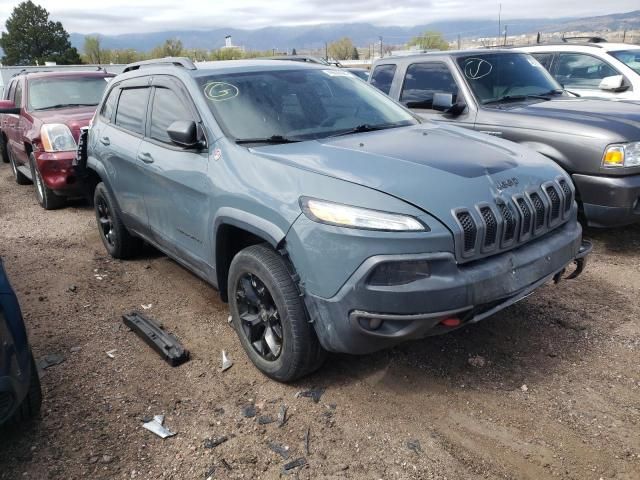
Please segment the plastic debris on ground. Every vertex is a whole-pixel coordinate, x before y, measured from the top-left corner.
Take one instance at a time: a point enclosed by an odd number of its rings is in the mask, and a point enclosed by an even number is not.
[[[216,447],[220,445],[228,440],[228,436],[220,436],[222,437],[218,437],[210,439],[206,439],[204,443],[204,448],[207,449],[211,449]]]
[[[300,467],[306,466],[307,462],[306,458],[302,457],[288,463],[283,466],[283,472],[285,473],[289,473],[290,471]]]
[[[233,362],[229,359],[226,353],[223,349],[222,354],[222,370],[223,372],[227,370],[233,366]]]
[[[242,410],[242,415],[246,418],[251,418],[255,417],[257,412],[256,409],[255,405],[251,404],[244,406]]]
[[[411,450],[415,453],[418,454],[422,453],[422,448],[419,440],[408,440],[406,444],[407,448]]]
[[[149,317],[137,312],[122,316],[124,324],[133,331],[173,367],[179,366],[189,360],[189,352],[183,347],[175,336],[165,331],[161,325]]]
[[[295,397],[298,398],[302,397],[311,398],[315,403],[319,403],[320,400],[325,390],[324,388],[313,388],[306,391],[300,391],[295,394]]]
[[[113,349],[106,352],[105,352],[108,357],[112,359],[115,359],[115,354],[117,351],[117,349]]]
[[[284,445],[279,444],[274,442],[270,442],[268,445],[271,450],[281,456],[283,459],[288,460],[290,456],[289,447]]]
[[[56,354],[48,354],[41,358],[38,362],[38,366],[42,371],[56,365],[60,365],[66,359],[60,354],[54,353]]]
[[[278,425],[279,427],[283,427],[287,421],[288,420],[287,413],[287,406],[283,404],[280,408],[278,415]]]
[[[143,427],[148,430],[152,432],[163,439],[177,435],[168,429],[164,425],[164,415],[155,415],[151,421],[143,423]]]

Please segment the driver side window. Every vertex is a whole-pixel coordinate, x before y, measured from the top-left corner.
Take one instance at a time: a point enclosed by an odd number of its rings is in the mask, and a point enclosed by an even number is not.
[[[449,93],[453,95],[453,103],[457,102],[458,88],[455,80],[448,67],[443,63],[434,63],[419,63],[413,64],[408,67],[403,86],[400,99],[401,103],[406,105],[410,103],[412,108],[428,109],[432,109],[433,97],[435,93]]]
[[[620,75],[621,74],[603,61],[590,55],[582,54],[572,54],[560,53],[557,58],[555,76],[556,80],[567,88],[598,88],[603,78],[611,76]]]
[[[192,113],[177,94],[168,88],[156,87],[152,105],[150,135],[152,139],[169,144],[173,144],[167,132],[167,128],[176,121],[189,121],[194,120]]]

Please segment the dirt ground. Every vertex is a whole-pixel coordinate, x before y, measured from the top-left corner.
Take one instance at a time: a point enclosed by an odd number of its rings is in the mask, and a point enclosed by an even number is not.
[[[59,211],[45,212],[36,204],[32,188],[15,185],[8,165],[0,163],[0,251],[22,307],[36,359],[60,353],[65,361],[44,371],[42,379],[44,398],[41,418],[32,425],[0,433],[0,479],[160,479],[280,478],[285,463],[304,457],[307,465],[289,470],[289,477],[321,479],[461,479],[494,478],[639,479],[640,469],[640,227],[585,233],[596,243],[586,273],[578,279],[544,287],[524,301],[483,322],[445,336],[423,340],[364,357],[333,355],[319,372],[293,385],[281,385],[262,376],[249,362],[227,321],[228,311],[215,290],[152,248],[136,261],[110,260],[100,242],[92,210],[81,202]],[[176,334],[192,353],[192,361],[173,369],[122,324],[121,315],[152,304],[146,312]],[[163,440],[142,428],[143,419],[164,413],[165,423],[177,436]],[[318,402],[294,394],[313,387],[326,389]],[[230,371],[220,372],[221,352],[226,349],[234,363]],[[286,425],[262,422],[277,418],[282,405],[289,409]],[[254,418],[244,417],[245,409],[252,404],[258,413]],[[229,439],[216,447],[206,441],[225,436]],[[288,447],[286,460],[272,447]],[[104,352],[115,350],[113,360]]]

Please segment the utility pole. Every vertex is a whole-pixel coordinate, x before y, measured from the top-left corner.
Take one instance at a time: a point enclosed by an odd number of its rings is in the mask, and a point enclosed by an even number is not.
[[[499,38],[502,32],[501,25],[501,11],[502,5],[500,2],[499,6],[498,25],[498,38]],[[499,43],[498,41],[497,43]]]
[[[623,43],[625,43],[627,30],[625,29],[623,32],[622,44]]]
[[[461,38],[460,34],[458,34],[457,39],[457,47],[459,51],[461,48]]]
[[[380,58],[383,58],[383,37],[381,36],[379,36],[380,54]]]
[[[328,61],[328,45],[326,41],[325,44],[325,60]]]

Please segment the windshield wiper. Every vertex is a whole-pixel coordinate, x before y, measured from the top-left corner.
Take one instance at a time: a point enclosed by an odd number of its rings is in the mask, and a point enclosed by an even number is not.
[[[260,138],[250,138],[236,139],[235,142],[237,144],[252,144],[256,143],[275,144],[282,144],[295,143],[300,142],[300,140],[290,139],[285,137],[281,135],[274,135],[270,137]]]
[[[68,103],[64,104],[58,104],[40,108],[33,109],[39,111],[53,109],[70,107],[83,106],[96,106],[99,104],[95,103]]]
[[[530,99],[539,99],[548,101],[551,100],[550,95],[555,94],[555,90],[550,92],[539,94],[515,95],[506,95],[502,97],[496,99],[488,100],[482,102],[483,105],[491,104],[500,103],[504,101],[514,101]]]
[[[367,124],[362,124],[350,129],[334,134],[333,134],[328,137],[336,137],[354,134],[381,130],[385,129],[396,128],[404,126],[408,126],[408,124],[402,123],[387,123],[383,124],[379,124],[375,125]]]

